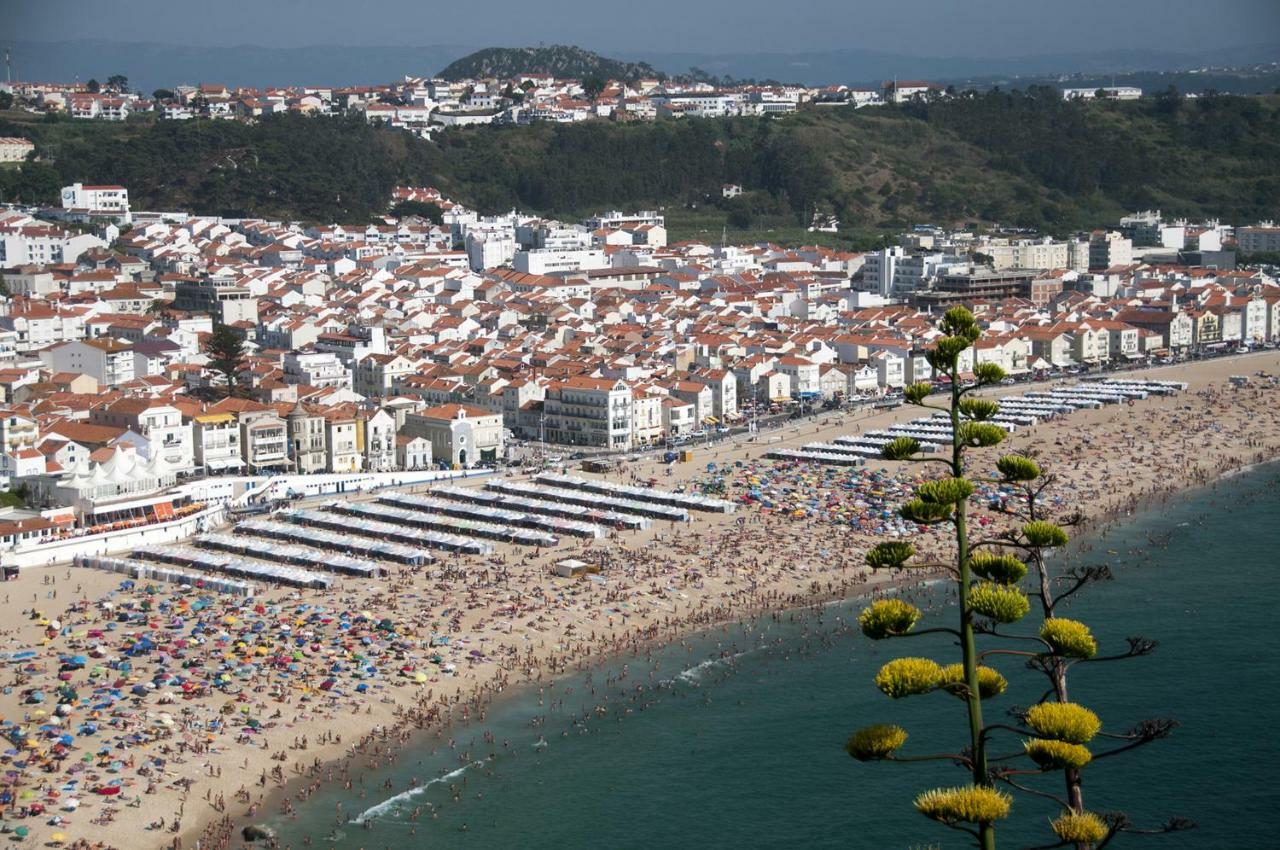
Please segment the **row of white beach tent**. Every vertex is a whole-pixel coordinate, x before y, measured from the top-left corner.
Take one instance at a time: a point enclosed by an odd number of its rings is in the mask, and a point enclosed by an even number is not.
[[[255,593],[254,585],[234,579],[201,572],[190,572],[166,566],[128,558],[104,556],[77,556],[74,562],[77,566],[98,569],[125,575],[135,580],[173,583],[209,591],[251,598]]]
[[[597,523],[517,511],[503,508],[428,496],[394,492],[378,496],[377,501],[383,504],[424,512],[443,517],[504,524],[513,528],[543,530],[576,537],[599,539],[606,537],[606,530]]]
[[[584,525],[605,526],[630,530],[643,530],[650,527],[651,521],[648,517],[602,509],[598,507],[572,504],[552,499],[535,498],[519,495],[452,486],[432,487],[431,494],[460,502],[494,507],[503,505],[507,509],[517,509],[529,515],[539,515],[576,521]]]
[[[240,522],[235,529],[237,533],[317,546],[345,553],[355,552],[367,557],[413,565],[429,563],[435,559],[429,551],[418,547],[372,537],[334,532],[319,528],[304,528],[298,525],[267,519],[248,519]]]
[[[533,546],[556,547],[560,534],[598,539],[608,536],[603,523],[616,528],[646,529],[654,518],[688,522],[691,510],[728,513],[736,507],[728,500],[565,476],[542,476],[537,483],[490,481],[486,492],[445,486],[425,496],[392,491],[371,502],[334,501],[319,508],[293,508],[267,518],[250,518],[239,523],[232,532],[210,532],[193,539],[193,545],[141,546],[131,559],[116,559],[112,570],[152,575],[175,581],[224,581],[223,576],[322,590],[332,586],[331,572],[370,579],[384,573],[380,559],[418,565],[434,560],[428,548],[486,556],[495,552],[490,540]],[[228,592],[242,593],[247,583],[227,584]]]
[[[1095,380],[1087,381],[1086,384],[1096,384],[1108,388],[1126,388],[1143,390],[1151,394],[1164,395],[1173,395],[1180,392],[1184,392],[1190,387],[1187,382],[1171,380],[1157,380],[1110,378],[1099,378]]]
[[[328,507],[332,512],[415,529],[407,534],[417,536],[440,548],[477,554],[489,554],[483,551],[484,544],[474,538],[514,543],[520,545],[554,547],[560,542],[556,536],[545,532],[498,523],[452,517],[418,508],[405,508],[379,503],[334,503]]]
[[[332,584],[332,579],[327,575],[306,569],[241,557],[234,557],[186,545],[141,546],[132,552],[135,558],[243,578],[269,583],[316,589],[328,589]]]
[[[691,510],[729,514],[734,512],[737,506],[734,502],[696,493],[681,493],[616,483],[600,479],[583,478],[553,473],[545,473],[536,477],[536,482],[559,488],[582,491],[679,507]]]
[[[855,466],[864,463],[866,456],[859,453],[840,453],[830,452],[811,446],[805,446],[802,450],[783,448],[773,449],[766,453],[767,458],[777,460],[789,460],[815,462],[833,466]]]
[[[557,533],[599,539],[607,536],[602,522],[618,528],[648,529],[652,518],[688,521],[690,508],[706,511],[730,512],[733,503],[699,495],[633,487],[564,476],[553,476],[555,484],[490,481],[487,492],[445,487],[424,496],[397,492],[382,495],[373,502],[334,501],[318,509],[298,508],[282,511],[270,519],[252,518],[240,522],[231,533],[211,531],[192,540],[195,545],[146,546],[135,550],[133,559],[121,559],[120,571],[133,562],[135,573],[149,562],[163,564],[175,581],[179,576],[222,575],[300,587],[331,588],[330,572],[369,578],[383,574],[379,559],[419,565],[433,560],[428,548],[488,556],[495,550],[489,540],[548,547],[559,545]],[[173,565],[201,572],[173,570]]]
[[[406,527],[400,523],[371,518],[380,515],[375,505],[334,502],[322,510],[298,508],[280,512],[279,517],[306,528],[319,528],[371,537],[467,554],[488,555],[494,551],[493,546],[484,541],[452,534]]]
[[[687,509],[636,499],[600,495],[572,489],[548,486],[544,484],[518,481],[491,481],[486,482],[486,489],[499,493],[538,499],[559,501],[568,504],[586,507],[597,507],[621,513],[627,513],[658,520],[686,522],[691,518]]]
[[[1167,395],[1186,390],[1187,384],[1177,381],[1148,381],[1137,379],[1105,379],[1081,384],[1028,392],[1022,396],[1008,396],[998,400],[999,412],[989,421],[1011,432],[1063,414],[1082,409],[1096,409],[1106,405],[1146,399],[1152,394]],[[901,436],[917,439],[923,452],[935,452],[943,445],[948,445],[954,440],[949,413],[939,412],[933,415],[861,434],[837,437],[826,443],[818,442],[807,444],[798,449],[779,448],[769,451],[766,456],[773,459],[810,461],[832,465],[856,465],[860,458],[880,458],[884,446]]]
[[[378,577],[384,571],[376,562],[318,549],[313,547],[257,537],[249,534],[236,534],[221,532],[212,532],[197,537],[194,542],[200,546],[332,572],[368,578]]]

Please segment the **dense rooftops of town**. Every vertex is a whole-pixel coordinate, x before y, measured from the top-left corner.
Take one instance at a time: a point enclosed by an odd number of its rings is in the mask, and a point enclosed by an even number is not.
[[[453,80],[413,76],[377,85],[253,87],[230,87],[216,83],[184,84],[157,91],[151,98],[124,88],[91,90],[83,83],[15,82],[8,87],[31,110],[62,113],[76,119],[122,121],[135,114],[152,114],[163,120],[218,118],[251,121],[265,116],[287,112],[310,114],[361,114],[370,122],[380,122],[425,136],[442,127],[496,123],[575,122],[599,119],[626,121],[687,117],[774,116],[793,112],[803,104],[846,105],[854,108],[906,101],[914,97],[942,95],[944,86],[930,81],[886,80],[878,86],[769,84],[718,84],[680,79],[588,80],[525,72],[508,77]],[[1097,92],[1072,92],[1067,97],[1095,97]],[[1110,96],[1128,98],[1135,90],[1125,89]]]
[[[418,218],[320,226],[252,219],[136,214],[125,233],[119,223],[129,212],[125,187],[70,187],[75,210],[85,192],[104,192],[86,226],[72,230],[15,207],[0,211],[0,264],[9,293],[0,303],[0,475],[27,483],[39,505],[89,507],[129,489],[94,472],[123,452],[156,483],[231,472],[344,472],[497,462],[512,441],[526,439],[615,450],[667,444],[788,406],[880,396],[932,376],[924,354],[937,336],[938,313],[954,303],[972,308],[987,332],[973,357],[998,363],[1014,375],[1171,357],[1190,351],[1268,345],[1280,339],[1280,288],[1265,267],[1235,269],[1235,253],[1275,253],[1280,233],[1269,221],[1254,227],[1164,220],[1157,210],[1127,218],[1116,227],[1057,240],[1020,233],[986,233],[922,226],[900,235],[897,246],[865,254],[810,245],[669,243],[663,213],[606,211],[575,223],[517,214],[482,216],[426,187],[400,187],[388,201],[429,200],[444,211],[439,225]],[[233,399],[205,349],[218,324],[242,337],[247,352]]]

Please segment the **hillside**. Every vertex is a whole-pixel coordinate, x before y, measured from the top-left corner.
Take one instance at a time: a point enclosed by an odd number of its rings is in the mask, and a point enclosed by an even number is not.
[[[645,62],[628,62],[608,58],[575,46],[553,45],[548,47],[500,48],[486,48],[456,60],[443,69],[437,76],[447,80],[494,78],[504,79],[527,73],[550,74],[560,78],[582,79],[594,75],[607,79],[632,80],[644,77],[658,77],[662,75]]]
[[[1159,99],[1122,103],[1066,102],[1050,91],[994,92],[901,107],[808,109],[782,119],[683,120],[640,124],[587,123],[465,128],[447,131],[431,142],[353,118],[272,117],[251,125],[223,121],[131,122],[122,125],[40,120],[25,114],[0,115],[0,136],[26,135],[49,162],[0,170],[0,199],[53,204],[58,186],[77,180],[128,185],[136,209],[190,209],[200,213],[351,222],[382,212],[395,184],[435,185],[449,196],[486,212],[521,209],[568,218],[603,208],[666,207],[676,238],[719,235],[728,226],[730,239],[800,240],[814,208],[841,217],[839,244],[863,246],[912,223],[1004,223],[1061,233],[1110,223],[1129,209],[1159,207],[1168,215],[1245,222],[1280,217],[1280,97]],[[746,194],[729,202],[719,197],[722,183],[740,183]]]

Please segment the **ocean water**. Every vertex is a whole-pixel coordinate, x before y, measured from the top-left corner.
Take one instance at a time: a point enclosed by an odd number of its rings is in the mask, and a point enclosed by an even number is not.
[[[269,817],[283,845],[349,848],[840,847],[897,848],[970,846],[967,838],[916,815],[910,802],[921,789],[965,782],[965,773],[945,762],[859,764],[841,750],[849,731],[870,722],[897,722],[912,733],[904,752],[948,752],[966,739],[962,705],[944,693],[892,702],[875,690],[871,678],[883,660],[907,653],[951,661],[956,651],[932,636],[872,644],[850,626],[862,605],[852,602],[721,629],[646,657],[618,660],[551,685],[544,694],[523,690],[492,707],[485,721],[452,728],[443,740],[404,753],[395,767],[366,774],[355,790],[325,789],[299,806],[295,818]],[[1123,810],[1140,826],[1156,826],[1174,814],[1192,818],[1200,828],[1158,838],[1123,836],[1111,845],[1167,848],[1272,846],[1271,819],[1280,799],[1272,778],[1280,751],[1273,729],[1280,692],[1271,645],[1280,593],[1274,582],[1280,538],[1280,466],[1271,464],[1157,507],[1063,555],[1062,563],[1108,563],[1117,580],[1084,591],[1065,614],[1091,623],[1105,654],[1123,650],[1125,636],[1141,635],[1161,641],[1152,657],[1078,667],[1071,677],[1073,697],[1097,710],[1109,730],[1123,730],[1144,717],[1174,717],[1181,723],[1173,737],[1095,764],[1086,770],[1086,801],[1097,811]],[[1051,801],[1022,796],[999,834],[1003,848],[1053,843],[1046,821],[1058,812]],[[1008,658],[991,660],[1011,681],[1010,693],[987,703],[988,721],[1012,705],[1030,703],[1043,689],[1043,679]],[[917,589],[914,598],[948,617],[941,592]],[[1041,786],[1057,792],[1057,778]]]

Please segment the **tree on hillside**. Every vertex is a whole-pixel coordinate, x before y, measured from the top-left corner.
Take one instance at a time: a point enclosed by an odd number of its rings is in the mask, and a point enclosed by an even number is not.
[[[583,79],[582,84],[584,95],[594,104],[607,85],[607,81],[599,74],[590,74]]]
[[[239,394],[240,386],[240,376],[245,367],[245,354],[244,339],[232,327],[219,322],[205,344],[205,353],[210,359],[209,366],[224,377],[224,396],[235,396]]]
[[[87,90],[91,93],[99,93],[101,90],[101,86],[96,78],[91,78],[87,84]]]
[[[14,98],[12,94],[6,91],[7,92],[0,92],[0,110],[7,110],[12,108],[14,102]]]
[[[393,217],[400,218],[415,216],[426,219],[437,225],[442,223],[443,211],[440,206],[432,202],[406,200],[396,204],[391,208],[390,213]]]
[[[153,90],[152,95],[153,99],[157,101],[170,101],[176,98],[174,90],[163,88]]]
[[[1068,699],[1067,672],[1076,665],[1145,655],[1155,645],[1140,638],[1130,639],[1128,651],[1099,658],[1097,642],[1086,623],[1056,616],[1056,605],[1088,583],[1105,577],[1095,569],[1066,574],[1066,592],[1056,593],[1046,567],[1046,554],[1068,542],[1066,528],[1046,516],[1038,500],[1051,481],[1027,455],[1009,454],[996,461],[997,478],[984,480],[1023,494],[1009,510],[1022,524],[1007,532],[971,539],[967,513],[979,479],[967,476],[965,456],[969,449],[998,446],[1007,432],[990,421],[1000,410],[996,401],[971,395],[975,390],[998,383],[1005,372],[993,362],[973,366],[974,380],[966,386],[961,370],[981,333],[971,312],[959,306],[946,312],[941,324],[943,335],[926,357],[935,374],[950,379],[950,406],[927,404],[931,384],[913,384],[903,391],[908,403],[947,413],[953,435],[950,457],[923,457],[919,441],[905,436],[886,445],[882,452],[887,460],[942,464],[948,476],[924,482],[898,512],[906,519],[923,526],[950,524],[955,556],[944,563],[909,563],[916,551],[910,543],[895,541],[875,545],[865,558],[872,569],[923,567],[944,570],[955,583],[959,603],[955,624],[913,631],[922,613],[914,606],[896,597],[875,601],[858,619],[863,633],[874,640],[936,633],[950,635],[960,647],[960,661],[945,666],[927,657],[902,657],[886,663],[875,676],[875,686],[892,699],[943,691],[965,702],[969,741],[950,754],[899,756],[908,735],[900,726],[881,724],[860,728],[847,740],[846,751],[858,761],[949,761],[969,773],[969,784],[926,791],[914,800],[919,813],[973,837],[982,850],[995,850],[995,824],[1012,812],[1013,791],[1052,801],[1059,809],[1049,824],[1056,841],[1043,847],[1101,848],[1131,826],[1124,814],[1099,815],[1085,807],[1080,776],[1084,766],[1168,735],[1174,724],[1166,720],[1145,720],[1124,733],[1105,732],[1096,713]],[[1003,674],[983,662],[1007,657],[1047,676],[1051,685],[1033,706],[1008,710],[1011,722],[984,719],[983,702],[1002,695],[1009,684]],[[1035,634],[1012,634],[1004,630],[1030,612],[1030,600],[1018,585],[1028,573],[1028,562],[1035,566],[1044,620]],[[1066,789],[1062,795],[1036,787],[1036,777],[1063,775]],[[1156,832],[1190,827],[1191,823],[1175,819]],[[1096,753],[1086,746],[1098,737],[1111,748]],[[999,743],[1012,734],[1019,745]]]
[[[121,93],[125,93],[129,92],[128,79],[127,75],[117,74],[109,76],[106,85],[108,89]]]

